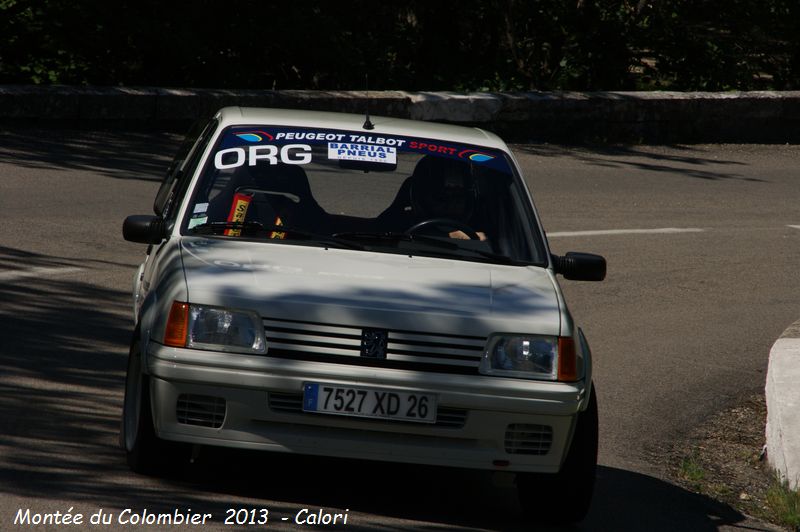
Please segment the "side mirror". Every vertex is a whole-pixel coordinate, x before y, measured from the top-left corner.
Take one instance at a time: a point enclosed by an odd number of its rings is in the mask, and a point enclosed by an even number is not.
[[[606,275],[607,266],[605,258],[599,255],[586,253],[569,252],[564,256],[552,255],[552,259],[555,272],[564,276],[565,279],[583,281],[603,281]]]
[[[164,239],[165,235],[163,219],[157,216],[147,215],[131,215],[126,218],[123,224],[123,236],[125,240],[138,243],[151,244],[158,244]]]

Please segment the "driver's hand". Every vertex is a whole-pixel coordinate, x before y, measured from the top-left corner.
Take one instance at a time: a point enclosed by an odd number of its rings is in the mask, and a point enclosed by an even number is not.
[[[449,233],[449,237],[452,238],[466,240],[472,240],[467,234],[460,230],[456,230]],[[487,239],[485,233],[481,232],[475,232],[478,236],[480,241],[486,241]]]

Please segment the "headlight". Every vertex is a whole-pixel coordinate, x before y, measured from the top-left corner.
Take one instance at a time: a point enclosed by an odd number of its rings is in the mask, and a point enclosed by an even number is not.
[[[165,343],[172,346],[245,353],[266,353],[266,341],[261,321],[256,313],[247,311],[174,302],[169,316],[165,338]]]
[[[576,358],[575,346],[573,338],[531,335],[499,334],[489,337],[479,370],[482,374],[541,380],[576,381],[579,375],[579,362]]]

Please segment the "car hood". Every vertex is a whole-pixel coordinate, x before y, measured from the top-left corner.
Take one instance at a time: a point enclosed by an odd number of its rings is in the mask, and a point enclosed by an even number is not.
[[[500,265],[446,259],[296,245],[191,237],[182,239],[182,255],[190,302],[255,310],[263,317],[333,324],[486,336],[494,332],[519,332],[558,335],[561,324],[559,291],[551,272],[543,268]]]

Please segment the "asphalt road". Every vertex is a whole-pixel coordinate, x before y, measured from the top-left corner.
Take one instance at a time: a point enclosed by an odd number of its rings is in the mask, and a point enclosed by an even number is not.
[[[0,133],[0,530],[24,529],[13,524],[18,512],[82,514],[84,525],[39,526],[34,529],[132,530],[141,512],[211,514],[205,524],[168,528],[199,530],[232,529],[222,522],[238,510],[269,509],[269,525],[241,527],[248,530],[299,529],[292,521],[301,510],[348,513],[348,530],[450,529],[527,530],[531,524],[521,515],[508,479],[480,473],[280,456],[228,451],[204,452],[191,467],[171,478],[146,478],[130,473],[116,444],[127,348],[131,332],[130,284],[145,249],[120,239],[124,215],[148,212],[162,171],[180,139],[159,133],[120,134],[24,129]],[[601,423],[600,469],[593,509],[581,530],[711,530],[757,525],[727,506],[687,492],[664,480],[660,456],[681,436],[742,396],[763,390],[769,346],[800,314],[797,266],[800,262],[800,146],[728,146],[577,148],[535,145],[514,147],[533,192],[554,252],[589,251],[606,255],[610,270],[606,283],[562,283],[570,308],[584,327],[594,350]],[[102,524],[89,527],[93,515]]]

